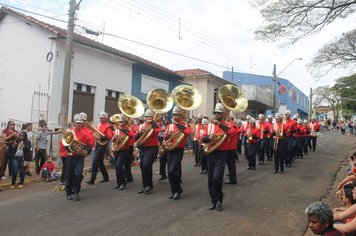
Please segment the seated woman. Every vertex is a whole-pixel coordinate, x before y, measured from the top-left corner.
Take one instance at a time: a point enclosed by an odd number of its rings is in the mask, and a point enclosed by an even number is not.
[[[353,205],[341,212],[334,212],[334,221],[346,221],[346,220],[355,216],[356,216],[356,204]],[[354,233],[356,233],[356,218],[353,218],[349,223],[343,224],[335,224],[334,227],[340,231],[345,234]],[[356,187],[354,187],[352,191],[353,199],[356,199]]]
[[[319,201],[317,201],[308,206],[305,210],[305,214],[307,215],[309,223],[308,225],[311,230],[312,230],[314,234],[318,235],[331,236],[342,236],[342,233],[334,227],[333,222],[333,214],[331,209],[326,203]]]
[[[354,183],[352,184],[348,184],[344,186],[343,194],[342,199],[342,204],[343,206],[338,208],[334,208],[333,211],[335,213],[344,211],[356,203],[356,201],[353,197],[353,193],[352,192],[354,185],[355,187]],[[347,223],[351,221],[355,217],[351,216],[353,217],[348,218],[343,222],[346,223]]]

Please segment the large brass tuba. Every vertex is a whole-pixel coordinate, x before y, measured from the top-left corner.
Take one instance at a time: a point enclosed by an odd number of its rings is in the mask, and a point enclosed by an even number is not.
[[[130,118],[137,118],[141,116],[144,112],[144,105],[141,100],[134,96],[130,95],[127,95],[120,97],[117,104],[119,109],[123,114],[124,115]],[[112,146],[111,150],[114,154],[115,153],[121,150],[127,143],[130,137],[123,132],[120,132],[120,135],[115,134],[114,139]],[[119,124],[117,123],[122,120],[122,114],[115,114],[110,117],[110,121],[115,124]],[[118,125],[117,129],[121,130],[121,127]]]
[[[198,90],[191,86],[187,85],[181,85],[174,88],[171,94],[173,99],[176,106],[185,111],[193,110],[200,106],[202,98],[198,91]],[[182,141],[184,137],[184,133],[178,129],[178,130],[172,133],[169,138],[163,142],[163,149],[168,151],[172,150]]]
[[[147,95],[146,99],[147,105],[155,114],[155,116],[154,121],[156,117],[156,114],[162,114],[167,112],[172,108],[173,104],[173,100],[168,91],[161,89],[157,89],[151,90]],[[152,127],[150,125],[146,127],[145,127],[143,132],[139,139],[135,142],[135,146],[139,146],[146,142],[147,139],[152,135],[153,131]]]
[[[88,153],[85,148],[86,148],[86,144],[83,143],[79,141],[78,140],[74,132],[72,131],[67,131],[63,134],[62,139],[62,144],[69,149],[69,151],[77,154],[83,156],[87,156],[88,154]]]
[[[248,106],[248,101],[246,97],[238,87],[234,85],[230,84],[222,86],[219,90],[218,94],[220,101],[227,110],[234,112],[242,112],[246,110]],[[208,143],[203,143],[203,148],[206,154],[208,154],[214,151],[215,150],[223,143],[227,136],[225,132],[221,131],[216,134],[211,135],[210,139],[212,140]]]

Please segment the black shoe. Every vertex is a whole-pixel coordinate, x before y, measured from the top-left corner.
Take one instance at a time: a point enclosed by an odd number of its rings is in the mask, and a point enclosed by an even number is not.
[[[87,181],[86,184],[89,185],[94,185],[94,182],[92,181]]]
[[[251,170],[255,170],[257,168],[253,167],[252,166]]]
[[[200,170],[202,171],[198,174],[204,174],[204,170]]]
[[[169,197],[168,199],[173,199],[173,198],[175,194],[173,192]]]
[[[73,195],[73,199],[76,201],[80,201],[80,198],[78,193],[76,193]]]
[[[159,179],[158,180],[159,182],[167,179],[167,177],[165,176],[163,176]]]
[[[246,168],[249,170],[251,170],[251,167]]]
[[[182,193],[183,192],[178,193],[180,192],[176,192],[173,197],[173,200],[178,200],[180,197]]]
[[[67,198],[67,200],[73,200],[72,194],[71,196],[70,194],[66,196]]]
[[[121,186],[116,186],[111,189],[119,189],[120,187]]]
[[[216,204],[216,209],[219,211],[221,211],[223,206],[222,202],[218,201]]]
[[[139,193],[144,193],[145,192],[145,188],[142,188],[136,193],[141,194]]]
[[[279,172],[276,170],[272,172],[275,174]]]
[[[210,207],[209,206],[208,210],[212,210],[216,209],[216,204],[218,203],[212,203]]]
[[[133,179],[128,179],[125,181],[129,182],[133,182]]]
[[[230,182],[225,182],[225,184],[236,185],[238,183],[234,181],[228,181]]]
[[[204,170],[203,174],[207,174],[207,170]]]
[[[119,188],[117,189],[121,190],[124,190],[126,186],[125,184],[121,184]]]
[[[280,171],[280,174],[284,174],[284,171]]]
[[[109,182],[109,179],[104,179],[99,182],[100,183]]]
[[[149,186],[144,189],[144,193],[148,194],[151,193],[151,192],[153,188],[154,187]]]
[[[197,167],[199,165],[197,163],[193,166]]]

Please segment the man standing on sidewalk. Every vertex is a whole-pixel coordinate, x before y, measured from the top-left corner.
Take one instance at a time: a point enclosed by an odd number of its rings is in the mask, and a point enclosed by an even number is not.
[[[25,166],[25,174],[28,176],[32,176],[32,175],[29,169],[30,166],[29,163],[30,162],[33,160],[33,151],[32,147],[33,141],[33,133],[32,129],[33,127],[32,123],[26,123],[24,132],[25,131],[27,133],[27,137],[28,139],[31,143],[31,148],[30,150],[24,158],[28,165]]]
[[[104,136],[100,137],[100,139],[96,141],[95,148],[95,154],[93,162],[92,167],[91,177],[89,181],[87,181],[87,184],[92,185],[96,182],[95,181],[97,174],[99,168],[103,176],[103,180],[99,183],[108,182],[109,178],[108,173],[104,164],[104,157],[106,153],[108,144],[108,140],[111,140],[113,135],[111,127],[108,121],[108,113],[107,113],[103,111],[99,113],[100,123],[97,127],[97,128]]]

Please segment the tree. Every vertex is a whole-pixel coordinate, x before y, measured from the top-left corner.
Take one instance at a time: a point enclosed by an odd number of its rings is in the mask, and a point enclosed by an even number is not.
[[[328,72],[335,67],[346,68],[350,65],[355,66],[356,58],[356,30],[355,30],[345,33],[338,39],[330,43],[325,45],[320,49],[318,51],[312,60],[311,66],[317,68],[326,67]]]
[[[334,86],[333,87],[334,91],[340,96],[341,100],[341,108],[343,112],[343,114],[352,114],[356,113],[356,74],[346,77],[342,77],[336,80],[336,82]]]
[[[254,7],[259,9],[266,23],[255,32],[257,39],[273,41],[280,38],[285,37],[289,38],[293,43],[306,36],[319,31],[338,18],[345,18],[356,11],[356,0],[277,0],[251,0],[250,4]]]
[[[315,96],[313,102],[315,106],[321,105],[326,103],[329,106],[333,113],[333,117],[335,121],[337,121],[339,116],[339,111],[341,98],[335,90],[336,89],[330,88],[327,86],[321,86],[314,89],[313,94]]]

